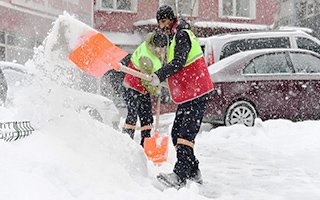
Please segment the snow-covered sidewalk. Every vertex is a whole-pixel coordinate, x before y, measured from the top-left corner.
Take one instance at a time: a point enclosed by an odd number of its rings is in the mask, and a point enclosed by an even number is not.
[[[80,102],[82,97],[87,102],[85,93],[73,97],[74,93],[70,93],[69,82],[74,83],[78,78],[70,73],[72,66],[67,66],[67,60],[58,60],[65,55],[65,48],[57,49],[58,29],[53,28],[52,32],[41,47],[36,49],[34,59],[27,66],[43,70],[41,74],[35,74],[34,83],[27,88],[11,92],[10,103],[4,108],[0,106],[0,122],[20,120],[30,120],[36,131],[31,135],[15,142],[7,143],[0,139],[0,191],[1,199],[8,200],[130,200],[204,199],[237,200],[320,200],[320,194],[320,134],[320,121],[310,121],[295,123],[284,120],[273,120],[262,122],[258,120],[255,127],[247,127],[240,125],[229,127],[221,127],[211,130],[209,124],[203,124],[202,129],[196,139],[195,152],[200,162],[200,166],[205,183],[201,186],[191,183],[181,190],[169,189],[162,192],[155,188],[155,176],[160,172],[171,172],[175,161],[175,151],[170,141],[169,149],[168,162],[160,166],[156,166],[146,159],[143,150],[139,144],[139,139],[131,140],[129,136],[113,129],[109,123],[105,124],[93,119],[87,112],[80,112],[74,104]],[[164,114],[160,118],[161,133],[169,134],[175,114]],[[71,40],[74,33],[63,39]],[[113,112],[109,111],[109,120]],[[59,43],[64,44],[64,40]]]
[[[67,109],[59,111],[64,115],[56,116],[51,115],[50,121],[43,120],[37,123],[37,131],[32,135],[17,142],[7,143],[0,141],[2,156],[0,163],[0,192],[4,200],[20,200],[31,199],[35,200],[50,199],[79,200],[122,199],[233,199],[241,200],[254,199],[301,199],[316,200],[320,198],[320,162],[317,158],[320,152],[320,139],[318,131],[320,127],[320,121],[311,121],[296,123],[284,120],[278,120],[263,122],[258,121],[256,127],[250,128],[242,126],[220,127],[209,131],[208,125],[204,124],[201,133],[197,136],[195,151],[201,163],[200,167],[205,181],[204,185],[200,186],[193,183],[178,191],[171,189],[161,192],[153,186],[155,180],[154,176],[161,171],[171,171],[175,161],[175,150],[170,143],[168,162],[160,166],[155,166],[146,159],[142,149],[137,142],[108,126],[90,118],[90,115],[80,114]],[[161,120],[169,131],[174,115],[161,115]],[[41,105],[38,104],[39,110],[33,110],[41,113]],[[164,126],[162,131],[166,132]]]

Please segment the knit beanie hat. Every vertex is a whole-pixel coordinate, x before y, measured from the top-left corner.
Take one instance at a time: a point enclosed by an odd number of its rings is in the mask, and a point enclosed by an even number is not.
[[[162,5],[158,10],[156,16],[157,22],[158,22],[162,19],[166,19],[173,20],[175,17],[175,15],[172,8],[170,6],[166,5]]]
[[[167,46],[168,41],[166,40],[168,40],[166,35],[163,33],[159,31],[156,31],[153,35],[152,40],[153,44],[157,47],[158,47],[162,48]]]

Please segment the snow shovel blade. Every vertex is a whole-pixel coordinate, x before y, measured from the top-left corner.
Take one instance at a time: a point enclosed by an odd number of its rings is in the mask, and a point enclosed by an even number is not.
[[[147,157],[150,160],[154,163],[156,164],[160,164],[166,161],[167,160],[168,150],[168,143],[169,139],[168,136],[166,136],[162,138],[160,138],[158,129],[157,131],[156,129],[154,136],[153,136],[149,138],[145,138],[144,145],[144,150]]]
[[[128,53],[121,49],[117,47],[111,42],[101,33],[98,32],[90,37],[85,41],[69,55],[69,59],[79,68],[86,73],[93,76],[97,78],[101,77],[108,71],[115,68],[117,69],[119,64],[120,60],[124,58]]]
[[[30,135],[35,129],[31,126],[30,121],[20,121],[18,122],[8,122],[0,123],[0,139],[4,139],[3,140],[8,142],[17,140],[25,137]]]

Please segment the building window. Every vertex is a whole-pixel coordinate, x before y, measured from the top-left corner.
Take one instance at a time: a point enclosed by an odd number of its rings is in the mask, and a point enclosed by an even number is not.
[[[5,61],[6,59],[6,51],[5,47],[0,45],[0,61]]]
[[[20,35],[8,34],[7,37],[7,45],[13,46],[16,47],[24,48],[29,49],[33,49],[34,46],[35,48],[35,43],[34,39],[30,38],[27,38]]]
[[[5,61],[6,59],[6,55],[5,40],[5,32],[0,32],[0,61]]]
[[[99,10],[106,10],[123,11],[131,11],[136,12],[137,4],[137,0],[97,0],[97,5]]]
[[[180,16],[197,16],[198,14],[198,0],[161,0],[160,3],[160,5],[168,5],[172,7],[176,13]]]
[[[299,18],[303,18],[313,16],[315,12],[315,2],[313,1],[305,1],[301,2],[297,4],[298,16]]]
[[[307,15],[310,16],[314,14],[314,11],[315,7],[313,3],[309,3],[307,6]]]
[[[256,15],[256,1],[254,0],[219,0],[219,16],[225,18],[238,18],[255,19]]]
[[[5,44],[5,33],[4,32],[0,32],[0,44]]]

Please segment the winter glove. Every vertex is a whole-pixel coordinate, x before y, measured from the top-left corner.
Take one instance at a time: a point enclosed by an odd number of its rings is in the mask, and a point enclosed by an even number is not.
[[[160,94],[158,87],[150,85],[150,82],[146,80],[141,79],[141,82],[144,87],[148,90],[148,93],[149,91],[152,95],[157,96]]]
[[[150,85],[154,86],[158,86],[160,84],[160,80],[158,76],[154,73],[152,73],[151,76],[152,80],[148,83],[150,83]]]

